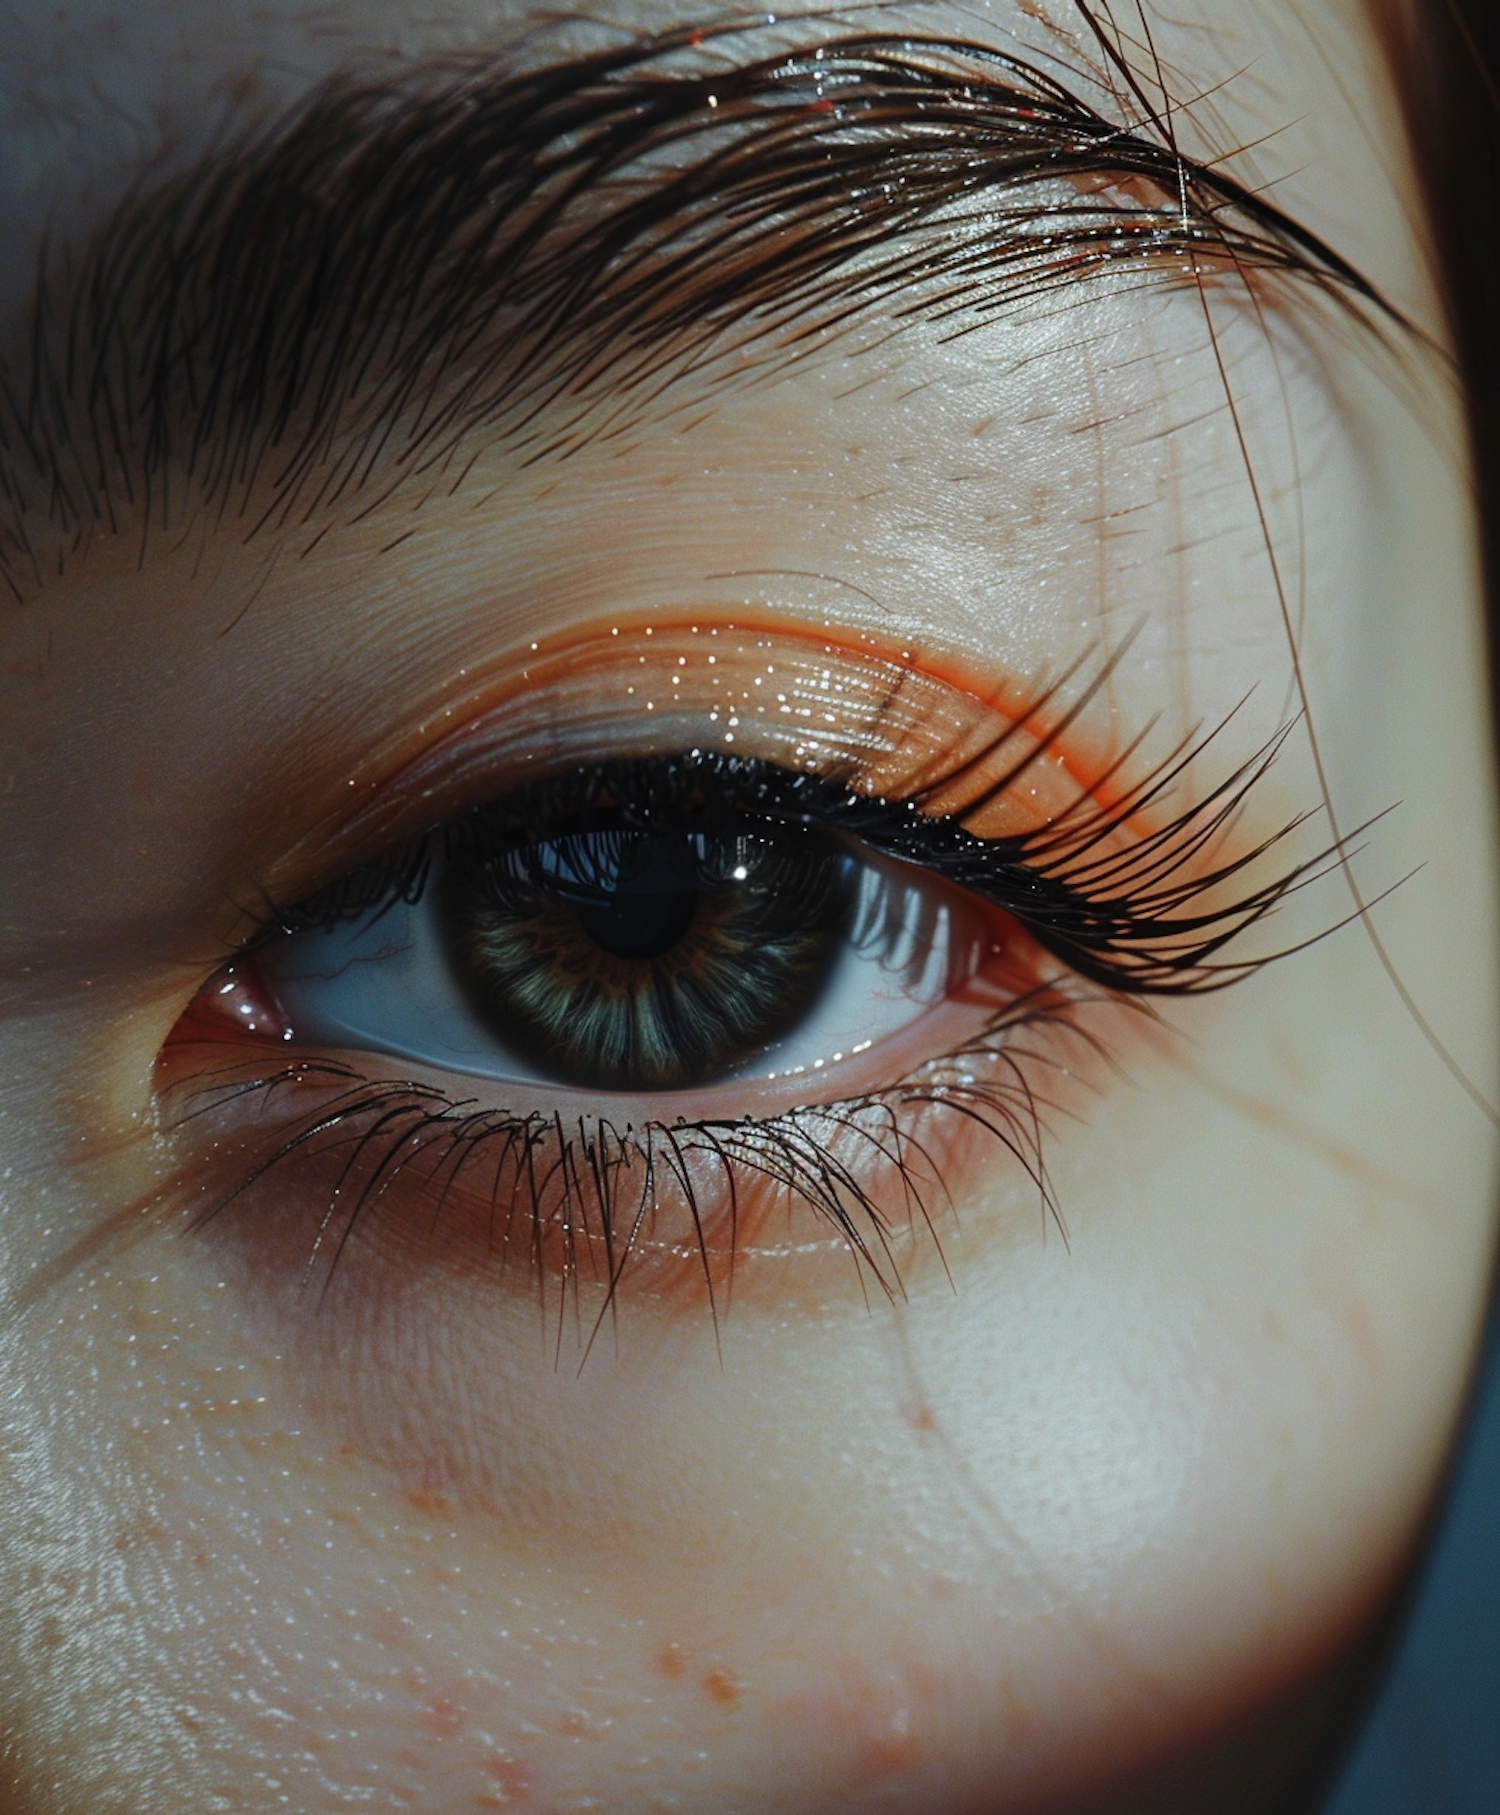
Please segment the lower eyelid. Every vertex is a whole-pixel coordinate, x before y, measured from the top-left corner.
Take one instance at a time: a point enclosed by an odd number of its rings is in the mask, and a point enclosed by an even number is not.
[[[413,1267],[496,1283],[508,1296],[538,1291],[585,1323],[607,1303],[612,1270],[622,1304],[644,1299],[683,1313],[721,1310],[728,1294],[777,1307],[831,1293],[852,1303],[907,1292],[929,1276],[947,1280],[953,1244],[1012,1238],[1055,1213],[1044,1180],[1044,1144],[1090,1105],[1102,1076],[1101,1050],[1124,1036],[1129,1006],[1059,989],[1041,990],[986,1047],[977,1032],[994,1014],[950,1010],[950,1026],[969,1014],[966,1036],[949,1054],[837,1100],[749,1117],[703,1100],[677,1120],[590,1116],[581,1098],[578,1122],[556,1106],[520,1130],[477,1103],[457,1104],[433,1083],[334,1057],[255,1065],[242,1042],[213,1041],[189,1024],[163,1054],[161,1088],[196,1164],[185,1211],[246,1255],[261,1290],[274,1278],[314,1292],[382,1293]]]

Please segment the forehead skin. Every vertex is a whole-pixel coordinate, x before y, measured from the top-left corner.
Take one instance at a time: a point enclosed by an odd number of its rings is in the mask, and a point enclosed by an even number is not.
[[[523,491],[502,522],[531,559],[537,597],[481,619],[473,520],[440,518],[421,557],[378,570],[355,540],[267,585],[233,651],[172,612],[186,568],[99,559],[0,626],[0,839],[42,859],[0,886],[0,1202],[6,1229],[0,1345],[0,1723],[16,1815],[263,1810],[917,1811],[1267,1809],[1298,1772],[1411,1547],[1457,1410],[1488,1274],[1494,1145],[1357,926],[1219,1002],[1171,1013],[1184,1038],[1142,1043],[1054,1153],[1068,1247],[1019,1214],[898,1306],[866,1310],[818,1284],[752,1300],[716,1341],[706,1321],[636,1325],[620,1356],[557,1369],[461,1281],[420,1271],[359,1318],[318,1322],[224,1248],[147,1232],[118,1252],[98,1234],[121,1205],[150,1201],[154,1155],[112,1131],[145,1116],[152,1057],[217,949],[198,874],[219,876],[220,831],[317,714],[330,749],[398,697],[370,647],[405,630],[394,595],[437,592],[402,685],[437,713],[465,641],[494,635],[511,661],[532,617],[687,583],[658,546],[740,536],[894,589],[923,561],[873,545],[902,520],[863,512],[898,391],[876,387],[859,448],[814,441],[815,486],[796,461],[818,378],[743,404],[737,438],[645,449],[637,466],[584,465],[557,502]],[[1348,826],[1400,797],[1373,886],[1422,867],[1380,923],[1400,979],[1481,1090],[1493,1088],[1491,808],[1472,540],[1452,395],[1429,363],[1371,381],[1356,355],[1329,358],[1339,429],[1280,401],[1318,457],[1267,505],[1281,524],[1307,499],[1310,690]],[[177,170],[231,122],[295,99],[324,75],[492,48],[528,58],[682,11],[601,5],[572,27],[497,5],[0,5],[0,310],[15,317],[42,236],[72,242],[146,169]],[[1202,98],[1179,119],[1184,150],[1217,156],[1360,267],[1395,305],[1441,340],[1412,181],[1373,34],[1355,6],[1187,0],[1148,13],[1169,86]],[[1187,719],[1219,716],[1259,682],[1255,736],[1278,723],[1289,676],[1276,612],[1240,624],[1210,565],[1188,571]],[[902,415],[903,485],[927,509],[957,386],[983,349],[933,353],[933,416]],[[909,8],[848,22],[1049,45],[1043,13],[994,6]],[[1118,696],[1126,723],[1149,717],[1171,647],[1145,579],[1120,583],[1148,620]],[[946,574],[972,602],[996,564],[981,510],[952,509]],[[1037,667],[1074,658],[1089,627],[1013,608],[1004,633]],[[953,605],[952,647],[972,655],[999,634]],[[1289,760],[1288,810],[1318,798],[1307,751]]]

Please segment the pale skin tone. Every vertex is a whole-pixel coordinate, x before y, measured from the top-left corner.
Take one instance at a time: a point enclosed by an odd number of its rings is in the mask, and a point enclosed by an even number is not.
[[[1202,286],[1102,287],[947,341],[928,325],[865,340],[855,386],[843,351],[556,466],[486,448],[460,489],[366,522],[334,512],[315,548],[207,524],[171,539],[102,532],[0,615],[0,1270],[0,1704],[7,1807],[26,1815],[225,1810],[926,1810],[1268,1808],[1298,1767],[1305,1714],[1358,1649],[1408,1558],[1461,1402],[1490,1266],[1495,1129],[1465,1088],[1495,1098],[1492,786],[1475,557],[1455,399],[1437,356],[1386,359],[1284,287],[1259,304],[1220,272]],[[1085,767],[1150,731],[1152,754],[1242,706],[1191,784],[1207,790],[1299,711],[1287,630],[1300,634],[1307,709],[1246,811],[1250,839],[1323,802],[1309,721],[1341,833],[1400,801],[1363,839],[1353,882],[1369,899],[1416,871],[1375,913],[1389,967],[1360,921],[1217,997],[1163,1006],[1159,1026],[1105,1005],[1088,1025],[1114,1062],[1074,1049],[1045,1143],[1058,1217],[998,1147],[954,1154],[949,1204],[897,1245],[894,1305],[808,1211],[746,1239],[729,1310],[715,1318],[692,1263],[621,1291],[617,1327],[578,1365],[600,1298],[540,1331],[532,1278],[409,1228],[352,1241],[326,1294],[304,1277],[318,1188],[281,1173],[243,1215],[193,1223],[235,1125],[180,1125],[159,1055],[266,886],[295,901],[370,855],[355,832],[404,769],[489,713],[547,653],[751,622],[856,650],[916,651],[962,688],[1027,696],[1086,655],[1128,647],[1079,729]],[[527,16],[505,8],[270,5],[245,20],[184,0],[141,12],[4,7],[4,41],[24,46],[1,125],[7,272],[28,267],[48,212],[80,240],[144,156],[180,168],[225,112],[289,102],[328,72],[510,44]],[[1353,6],[1190,0],[1151,21],[1195,150],[1270,193],[1441,343],[1412,170],[1372,27]],[[1042,19],[998,1],[898,22],[1038,53],[1059,43]],[[1350,917],[1355,897],[1338,871],[1289,906],[1266,950]],[[497,1101],[505,1086],[353,1053],[365,1072]],[[1320,816],[1292,853],[1311,858],[1332,836]],[[1450,1058],[1422,1036],[1392,970]]]

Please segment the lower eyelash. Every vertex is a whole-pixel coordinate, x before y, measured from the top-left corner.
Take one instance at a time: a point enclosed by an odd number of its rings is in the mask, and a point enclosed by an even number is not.
[[[1042,1149],[1049,1114],[1063,1111],[1047,1087],[1076,1045],[1108,1060],[1108,1050],[1078,1022],[1082,1009],[1107,999],[1098,991],[1049,984],[1004,1007],[975,1038],[879,1091],[762,1117],[616,1125],[597,1115],[568,1125],[561,1116],[478,1109],[425,1084],[371,1079],[338,1061],[301,1059],[249,1077],[241,1066],[187,1077],[172,1088],[188,1098],[179,1126],[255,1100],[268,1111],[285,1092],[331,1091],[331,1097],[293,1122],[241,1181],[194,1217],[199,1229],[222,1216],[285,1166],[324,1176],[316,1225],[301,1280],[326,1295],[351,1240],[367,1222],[395,1217],[408,1238],[424,1212],[432,1239],[458,1199],[481,1217],[487,1258],[505,1272],[519,1260],[535,1274],[542,1305],[582,1323],[586,1292],[600,1293],[585,1351],[630,1277],[662,1290],[686,1287],[704,1301],[716,1323],[731,1297],[736,1259],[773,1215],[808,1211],[847,1251],[866,1288],[893,1301],[903,1295],[902,1257],[915,1240],[929,1240],[946,1269],[938,1220],[951,1203],[952,1158],[934,1155],[931,1130],[943,1121],[946,1145],[995,1146],[1022,1168],[1044,1217],[1064,1231]]]

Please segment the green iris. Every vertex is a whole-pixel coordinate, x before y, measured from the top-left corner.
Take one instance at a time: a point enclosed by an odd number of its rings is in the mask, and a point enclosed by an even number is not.
[[[852,925],[856,865],[834,840],[808,827],[767,825],[725,835],[694,830],[610,828],[532,842],[496,861],[451,863],[442,884],[442,911],[450,960],[472,1007],[502,1041],[554,1081],[605,1090],[678,1090],[715,1082],[756,1057],[804,1018],[820,994]]]

